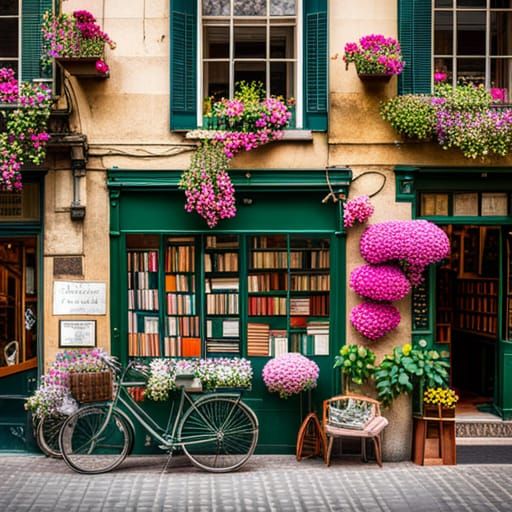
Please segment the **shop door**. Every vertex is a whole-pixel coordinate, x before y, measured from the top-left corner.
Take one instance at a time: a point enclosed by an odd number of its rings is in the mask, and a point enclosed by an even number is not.
[[[13,450],[26,450],[31,429],[23,406],[25,398],[29,395],[35,386],[37,378],[38,351],[37,334],[38,299],[37,288],[38,275],[37,262],[37,237],[24,237],[22,238],[0,238],[0,417],[0,449]]]

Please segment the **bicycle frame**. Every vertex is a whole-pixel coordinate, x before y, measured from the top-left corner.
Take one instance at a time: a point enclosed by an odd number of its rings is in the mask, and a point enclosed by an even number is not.
[[[126,416],[123,410],[118,408],[118,404],[123,405],[126,410],[131,414],[150,435],[160,443],[161,448],[171,450],[184,445],[189,445],[202,443],[216,439],[215,427],[211,426],[212,434],[197,435],[195,440],[180,441],[177,437],[177,433],[184,411],[185,401],[188,404],[187,411],[190,407],[195,409],[207,425],[209,423],[207,418],[197,409],[196,405],[204,400],[208,399],[209,395],[203,396],[196,400],[192,399],[183,386],[181,387],[179,403],[171,430],[170,425],[174,410],[174,402],[170,409],[166,429],[161,426],[145,411],[134,400],[127,390],[128,387],[136,387],[145,385],[145,381],[126,381],[125,379],[128,372],[134,366],[134,362],[129,362],[119,378],[116,392],[110,405],[104,428],[97,433],[97,437],[99,437],[110,420],[113,411],[115,410]],[[235,399],[235,406],[241,399],[240,393],[216,393],[215,396],[229,397]],[[224,423],[228,421],[230,417],[228,416]]]

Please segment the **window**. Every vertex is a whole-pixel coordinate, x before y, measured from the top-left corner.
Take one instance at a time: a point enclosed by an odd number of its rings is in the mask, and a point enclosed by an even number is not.
[[[233,96],[237,82],[261,82],[267,94],[288,98],[296,96],[296,83],[300,82],[297,45],[297,29],[298,17],[296,0],[226,0],[220,1],[202,0],[202,46],[203,62],[202,71],[203,77],[202,90],[203,96],[216,100]]]
[[[18,75],[19,65],[19,25],[20,21],[19,16],[19,0],[4,0],[0,2],[0,68],[5,67],[11,67]]]
[[[327,70],[328,63],[327,0],[171,0],[170,26],[171,94],[170,122],[172,130],[190,130],[202,125],[205,98],[233,97],[237,83],[243,80],[261,82],[267,94],[296,98],[295,117],[296,128],[325,131],[327,127]]]
[[[512,102],[512,0],[434,0],[433,35],[434,72],[445,72],[450,82],[454,85],[460,82],[471,82],[484,85],[488,88],[502,89],[505,102]]]

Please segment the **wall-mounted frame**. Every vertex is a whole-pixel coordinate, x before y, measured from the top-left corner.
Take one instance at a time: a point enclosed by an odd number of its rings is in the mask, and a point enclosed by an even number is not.
[[[59,348],[90,348],[96,346],[96,320],[59,320]]]

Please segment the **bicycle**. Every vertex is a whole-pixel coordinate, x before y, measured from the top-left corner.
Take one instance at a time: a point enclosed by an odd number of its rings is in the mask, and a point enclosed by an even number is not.
[[[46,416],[40,419],[35,426],[36,442],[43,453],[47,456],[53,458],[62,458],[62,456],[59,444],[59,436],[61,428],[68,416],[61,414],[50,416]]]
[[[60,432],[59,441],[63,458],[72,469],[82,474],[98,474],[113,470],[122,463],[133,447],[135,429],[132,417],[159,443],[159,447],[171,455],[180,447],[194,465],[204,470],[218,473],[238,470],[246,463],[255,450],[259,427],[256,415],[241,399],[241,392],[213,392],[196,398],[186,390],[185,385],[179,385],[179,401],[175,416],[173,402],[165,428],[158,424],[130,395],[128,388],[144,386],[146,382],[126,380],[131,370],[148,377],[132,360],[122,372],[114,369],[117,383],[113,399],[110,403],[87,406],[79,409],[65,421]],[[187,375],[180,378],[189,379],[193,376]]]

